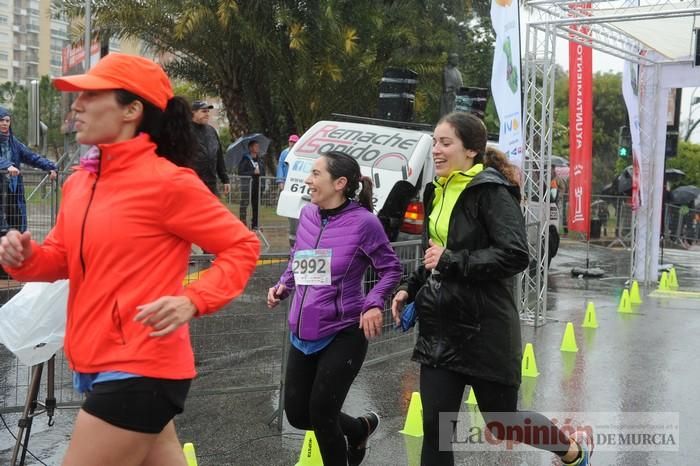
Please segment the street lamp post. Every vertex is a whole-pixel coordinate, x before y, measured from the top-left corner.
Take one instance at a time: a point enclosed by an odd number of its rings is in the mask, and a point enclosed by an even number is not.
[[[91,6],[91,0],[85,0],[85,14],[84,47],[84,64],[85,72],[89,71],[91,64],[91,41],[92,29]]]

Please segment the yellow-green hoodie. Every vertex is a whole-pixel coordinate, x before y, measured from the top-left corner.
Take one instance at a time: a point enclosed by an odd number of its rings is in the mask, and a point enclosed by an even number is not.
[[[451,173],[446,177],[440,177],[433,181],[435,188],[432,209],[429,218],[428,233],[433,242],[445,248],[449,231],[449,225],[452,211],[459,197],[476,175],[483,171],[483,164],[476,164],[467,171],[455,171]]]

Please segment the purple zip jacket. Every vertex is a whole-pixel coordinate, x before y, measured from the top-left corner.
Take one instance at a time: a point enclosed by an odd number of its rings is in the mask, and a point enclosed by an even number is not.
[[[334,334],[351,325],[358,325],[361,313],[375,307],[384,308],[384,304],[400,281],[402,268],[398,258],[392,248],[378,218],[355,201],[351,201],[344,209],[329,217],[324,226],[317,205],[308,204],[301,211],[295,246],[290,254],[293,259],[295,251],[318,249],[331,249],[331,285],[295,286],[291,258],[286,270],[278,282],[287,286],[287,291],[280,297],[285,298],[290,294],[294,293],[290,306],[289,321],[290,330],[299,338],[305,340],[317,340]],[[363,275],[371,265],[380,279],[365,297],[363,291]]]

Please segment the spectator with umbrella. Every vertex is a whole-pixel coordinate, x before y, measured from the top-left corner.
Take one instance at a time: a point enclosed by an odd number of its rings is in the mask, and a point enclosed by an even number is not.
[[[238,173],[241,178],[240,183],[241,194],[239,218],[246,225],[247,211],[248,205],[250,202],[252,211],[251,226],[251,230],[258,230],[259,197],[260,193],[260,177],[265,175],[265,170],[264,163],[260,155],[260,143],[254,139],[250,139],[248,143],[248,151],[244,154],[238,166]]]
[[[692,185],[687,185],[678,187],[671,191],[671,204],[683,206],[687,206],[693,208],[695,205],[695,200],[700,193],[700,189],[696,186]]]
[[[693,185],[687,185],[678,187],[671,191],[670,199],[670,203],[679,207],[670,228],[678,225],[678,230],[672,238],[679,239],[684,246],[689,246],[689,244],[683,244],[689,239],[694,239],[695,235],[694,229],[694,215],[689,211],[697,207],[695,201],[700,195],[700,188]]]
[[[264,155],[267,151],[270,143],[270,139],[260,133],[253,133],[241,137],[229,145],[226,149],[224,157],[227,169],[231,172],[237,171],[244,154],[248,152],[248,145],[250,141],[254,140],[258,142],[260,148],[259,152]]]

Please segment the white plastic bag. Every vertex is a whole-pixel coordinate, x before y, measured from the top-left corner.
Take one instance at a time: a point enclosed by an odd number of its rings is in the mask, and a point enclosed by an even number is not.
[[[59,280],[53,283],[39,282],[27,283],[19,292],[0,308],[0,342],[16,355],[22,363],[31,366],[47,361],[54,354],[62,348],[65,334],[67,301],[69,288],[69,280]]]

